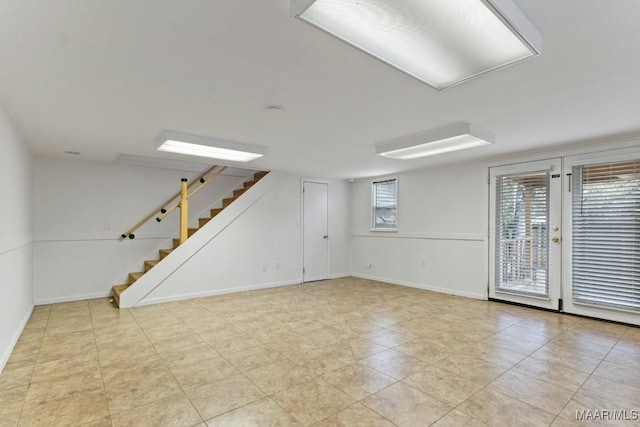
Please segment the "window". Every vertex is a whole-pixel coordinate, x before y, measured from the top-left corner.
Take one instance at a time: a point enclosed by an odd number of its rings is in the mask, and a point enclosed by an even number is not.
[[[372,183],[372,230],[383,231],[397,231],[397,177],[374,181]]]

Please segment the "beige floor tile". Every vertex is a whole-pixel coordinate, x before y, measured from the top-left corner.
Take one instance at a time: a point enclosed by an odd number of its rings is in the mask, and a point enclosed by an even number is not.
[[[103,391],[103,381],[98,370],[93,372],[84,372],[54,379],[35,383],[31,382],[25,401],[25,409],[40,405],[44,402],[57,399],[61,399],[73,397],[78,394],[88,393],[94,391]]]
[[[354,363],[321,376],[325,381],[337,388],[356,400],[361,400],[370,395],[396,382],[396,380],[383,374],[364,364],[358,363]]]
[[[448,347],[439,343],[433,343],[425,339],[416,339],[404,343],[393,348],[393,350],[397,351],[426,363],[429,364],[433,363],[446,357],[452,353],[451,349]]]
[[[62,398],[48,398],[30,406],[25,406],[20,421],[20,426],[78,426],[93,421],[99,420],[108,416],[108,411],[106,399],[104,392],[101,389],[96,391],[79,391],[75,394],[66,396]]]
[[[276,404],[273,400],[266,398],[242,407],[206,421],[208,427],[256,426],[291,427],[298,427],[301,425],[296,421],[286,412]]]
[[[355,403],[353,399],[348,396],[322,379],[314,379],[314,380],[303,383],[282,391],[272,396],[274,401],[300,423],[305,426],[311,425]]]
[[[61,378],[72,375],[84,373],[90,374],[94,376],[101,376],[100,367],[97,352],[94,350],[75,358],[69,359],[56,360],[49,362],[36,364],[33,371],[32,378],[32,383],[55,380]]]
[[[263,350],[263,346],[258,346],[232,353],[226,354],[224,357],[238,369],[243,372],[263,367],[282,359],[284,356],[279,353],[273,353]]]
[[[399,426],[421,426],[428,425],[434,422],[450,411],[452,407],[429,396],[412,387],[399,382],[361,401],[367,406]]]
[[[517,373],[513,371],[509,371],[501,376],[489,385],[488,388],[509,396],[516,398],[522,401],[556,415],[560,413],[565,406],[573,396],[574,391],[560,387]]]
[[[500,365],[472,356],[461,354],[454,354],[435,363],[434,366],[452,373],[471,381],[482,385],[486,385],[508,370],[511,366]]]
[[[575,392],[579,389],[589,376],[588,373],[567,367],[556,363],[550,362],[532,357],[528,357],[513,368],[511,371],[526,375],[529,377],[540,380],[550,384],[570,390]]]
[[[559,335],[549,342],[549,344],[553,344],[561,348],[575,353],[579,353],[600,359],[605,357],[613,347],[616,341],[608,338],[603,339],[599,339],[588,334],[577,334],[571,329],[568,330]]]
[[[493,390],[486,389],[479,392],[461,404],[457,409],[489,425],[498,427],[527,426],[547,426],[555,419],[555,415],[516,399]]]
[[[351,360],[360,360],[369,357],[387,350],[387,347],[375,343],[363,338],[351,338],[353,339],[342,340],[328,346],[328,348],[333,349],[339,354]]]
[[[361,362],[377,370],[386,375],[398,380],[400,380],[408,376],[425,368],[428,365],[421,361],[394,350],[387,350],[362,360]]]
[[[392,327],[384,329],[378,329],[366,334],[362,335],[362,337],[385,347],[394,347],[417,338],[415,335],[399,327]]]
[[[458,353],[475,357],[500,366],[514,366],[528,356],[524,354],[512,351],[485,341],[479,341],[475,342],[469,342],[463,350],[459,350]]]
[[[0,374],[0,391],[21,386],[29,385],[33,371],[32,365],[27,367],[12,369],[14,368],[5,368]]]
[[[640,397],[640,388],[626,384],[618,383],[596,375],[592,375],[584,384],[578,392],[596,399],[612,403],[617,405],[621,408],[637,408]]]
[[[640,369],[637,369],[626,366],[613,363],[604,360],[593,373],[593,375],[599,376],[615,382],[635,387],[640,388]]]
[[[10,415],[18,413],[22,410],[25,398],[28,390],[28,386],[20,386],[0,391],[0,416]]]
[[[394,427],[393,423],[376,413],[360,403],[356,403],[355,405],[348,407],[316,424],[317,427]]]
[[[211,346],[204,342],[202,342],[187,347],[181,348],[172,352],[164,353],[160,355],[165,364],[170,368],[176,368],[191,365],[208,359],[220,357],[220,356]]]
[[[264,393],[243,375],[236,375],[225,379],[207,384],[191,390],[187,390],[187,395],[203,419],[209,419],[248,404],[264,397]]]
[[[450,412],[438,420],[433,426],[436,427],[487,427],[488,425],[458,410],[455,409]]]
[[[298,353],[292,354],[290,360],[307,369],[311,372],[313,376],[319,376],[342,367],[348,364],[355,362],[355,359],[351,357],[346,353],[337,348],[331,347],[322,347],[320,348],[303,353]]]
[[[210,358],[202,360],[193,364],[184,366],[179,366],[170,368],[171,372],[184,390],[196,387],[231,376],[239,372],[233,365],[220,356],[215,356]]]
[[[602,360],[600,357],[595,357],[589,353],[575,352],[551,342],[538,350],[531,355],[532,357],[550,362],[587,373],[593,372]]]
[[[620,365],[629,367],[635,369],[640,369],[640,357],[636,354],[625,351],[614,347],[607,355],[604,360]]]
[[[43,338],[37,363],[41,363],[68,358],[73,358],[81,356],[89,352],[97,350],[93,331],[89,330],[87,331],[76,331],[61,335],[46,336]]]
[[[14,350],[6,364],[5,363],[4,369],[15,369],[27,367],[33,367],[37,360],[40,351],[18,351]]]
[[[113,415],[111,422],[113,427],[161,426],[190,427],[202,421],[201,417],[184,394],[180,394],[140,407]]]
[[[292,361],[288,360],[282,360],[260,368],[245,372],[245,375],[266,393],[269,395],[306,381],[310,380],[313,376],[313,372],[296,364]]]
[[[529,336],[515,336],[502,332],[501,332],[485,339],[484,342],[500,347],[507,350],[526,355],[528,355],[536,351],[546,344],[547,340]]]
[[[105,390],[110,412],[112,416],[115,414],[151,403],[176,394],[181,392],[180,386],[165,367],[148,370],[138,375],[119,376],[108,383],[105,380]]]
[[[18,410],[18,412],[11,414],[0,415],[0,427],[14,427],[18,425],[18,422],[20,417],[20,413]]]
[[[423,370],[411,375],[403,380],[403,382],[451,406],[456,406],[480,390],[483,386],[459,376],[432,365]]]

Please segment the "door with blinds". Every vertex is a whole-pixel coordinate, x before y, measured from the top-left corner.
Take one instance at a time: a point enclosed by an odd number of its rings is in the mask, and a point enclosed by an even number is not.
[[[577,314],[636,324],[640,324],[640,150],[634,149],[601,154],[570,157],[565,158],[565,171],[564,210],[566,214],[564,220],[565,239],[562,243],[565,256],[564,287],[565,311]]]
[[[562,162],[560,158],[542,161],[490,168],[490,219],[489,236],[490,248],[489,283],[489,298],[525,304],[559,311],[559,301],[561,297],[560,281],[562,276],[561,255],[561,240]]]

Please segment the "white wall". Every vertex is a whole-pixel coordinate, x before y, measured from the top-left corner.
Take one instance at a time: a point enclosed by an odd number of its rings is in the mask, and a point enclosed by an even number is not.
[[[139,304],[145,304],[178,299],[299,283],[302,279],[302,232],[301,227],[302,209],[301,178],[285,174],[282,179],[213,239],[177,269],[157,288],[143,299]],[[349,275],[348,250],[349,246],[348,225],[348,188],[343,181],[329,182],[329,209],[331,266],[330,275],[334,277]]]
[[[350,203],[351,185],[344,180],[336,181],[330,181],[328,185],[328,217],[330,252],[330,278],[345,277],[351,275],[350,254]]]
[[[22,142],[8,113],[0,101],[0,145],[2,152],[0,159],[0,199],[3,205],[0,211],[0,337],[0,372],[3,369],[33,309],[32,268],[33,263],[31,201],[31,172],[32,164],[31,155]]]
[[[157,258],[158,247],[169,247],[168,239],[176,234],[178,229],[178,209],[161,223],[152,220],[135,232],[136,238],[120,240],[119,236],[179,189],[181,177],[192,179],[199,173],[157,168],[84,161],[80,159],[58,159],[36,157],[34,164],[34,290],[36,304],[109,296],[113,284],[122,282],[130,271],[141,271],[144,259]],[[209,206],[222,198],[243,181],[244,177],[221,175],[190,200],[190,217],[193,221]]]
[[[487,170],[483,162],[411,171],[398,175],[398,232],[370,232],[371,216],[371,179],[361,179],[351,184],[351,269],[352,275],[476,298],[487,298],[487,198],[488,190],[486,178]]]

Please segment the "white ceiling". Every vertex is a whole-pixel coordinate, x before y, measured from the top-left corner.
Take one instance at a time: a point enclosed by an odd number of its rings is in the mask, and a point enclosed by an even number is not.
[[[270,154],[246,166],[328,178],[348,178],[377,175],[425,166],[493,156],[640,130],[640,2],[636,0],[514,0],[543,36],[541,56],[439,92],[290,16],[287,0],[0,0],[0,90],[34,153],[62,157],[65,150],[82,151],[82,158],[113,161],[121,154],[168,157],[155,151],[153,141],[165,129],[267,146]],[[411,161],[394,160],[374,155],[374,145],[458,121],[472,121],[497,132],[497,142],[491,146]],[[283,106],[282,114],[272,114],[265,109],[272,104]]]

